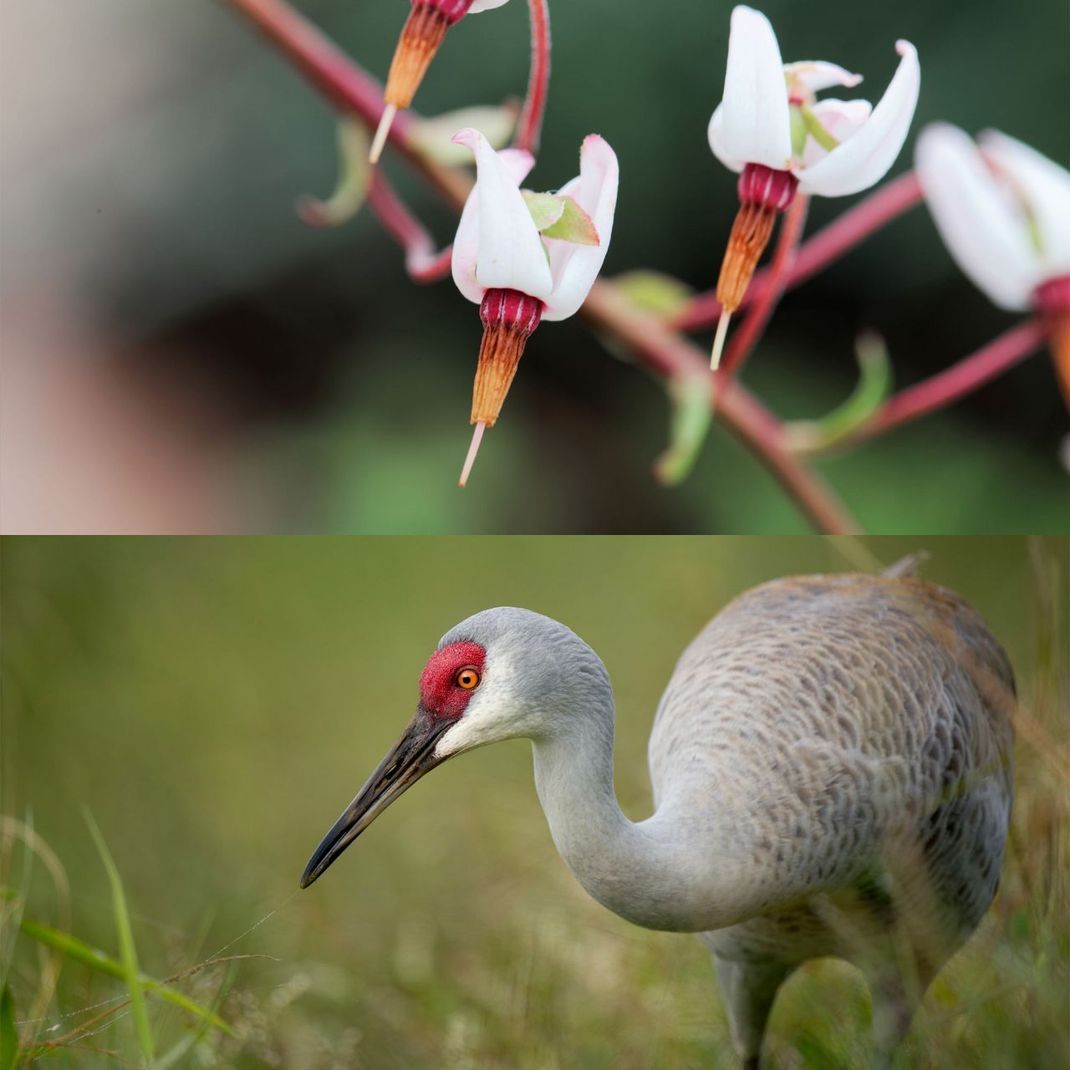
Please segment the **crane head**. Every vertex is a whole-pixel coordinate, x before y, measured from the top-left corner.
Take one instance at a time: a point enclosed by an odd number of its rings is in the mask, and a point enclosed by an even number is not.
[[[533,738],[546,731],[553,720],[592,701],[610,695],[607,675],[595,653],[569,629],[550,618],[524,609],[496,608],[472,616],[445,635],[420,674],[418,707],[409,725],[314,851],[301,879],[302,888],[311,885],[384,810],[422,776],[451,756],[490,742],[521,736]]]

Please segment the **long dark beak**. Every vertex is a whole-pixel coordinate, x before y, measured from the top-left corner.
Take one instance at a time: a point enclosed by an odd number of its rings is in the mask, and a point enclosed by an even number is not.
[[[309,860],[300,882],[302,889],[311,885],[384,810],[422,776],[445,759],[435,757],[435,744],[453,722],[446,718],[435,718],[421,708],[400,738],[369,778],[358,794],[327,833]]]

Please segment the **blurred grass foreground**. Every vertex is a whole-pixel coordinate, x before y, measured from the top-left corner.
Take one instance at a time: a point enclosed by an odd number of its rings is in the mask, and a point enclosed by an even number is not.
[[[1012,836],[999,895],[981,929],[934,983],[902,1056],[904,1067],[1008,1069],[1067,1066],[1070,863],[1066,539],[872,540],[599,539],[467,540],[9,540],[3,542],[2,902],[0,1066],[184,1067],[396,1070],[735,1067],[707,955],[696,939],[635,929],[587,899],[555,852],[533,791],[529,748],[519,743],[479,751],[435,773],[406,796],[310,891],[296,892],[297,876],[320,836],[383,753],[413,709],[417,673],[440,634],[464,615],[493,604],[526,605],[564,619],[599,650],[613,678],[618,701],[617,790],[631,817],[650,812],[645,749],[656,701],[680,651],[707,619],[743,588],[779,575],[889,562],[920,548],[932,554],[925,575],[960,591],[984,614],[1014,660],[1021,692]],[[870,1053],[868,996],[853,969],[832,960],[812,964],[790,980],[772,1013],[769,1057],[782,1070],[865,1067]]]

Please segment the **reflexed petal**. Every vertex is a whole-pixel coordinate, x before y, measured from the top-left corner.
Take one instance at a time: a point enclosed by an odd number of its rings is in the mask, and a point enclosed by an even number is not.
[[[472,14],[494,9],[503,5],[508,0],[473,0],[467,13]]]
[[[553,283],[542,242],[518,188],[521,168],[530,169],[529,154],[507,150],[497,154],[478,130],[467,128],[456,134],[454,140],[469,147],[476,156],[477,181],[466,204],[456,238],[452,266],[455,281],[462,293],[472,301],[481,301],[484,290],[492,288],[515,289],[542,300],[549,296]]]
[[[1033,288],[1039,282],[1037,257],[1030,243],[1024,219],[987,169],[974,143],[964,132],[948,124],[932,124],[919,135],[915,153],[916,170],[929,210],[948,250],[963,271],[997,306],[1013,310],[1027,309]]]
[[[724,106],[722,102],[714,111],[708,126],[708,140],[712,151],[719,161],[729,169],[737,173],[742,171],[747,161],[743,159],[732,156],[725,145],[723,138],[723,122]]]
[[[841,196],[856,193],[873,185],[887,173],[903,146],[916,106],[920,85],[920,69],[916,49],[908,41],[898,41],[896,47],[902,59],[885,93],[874,109],[869,120],[846,142],[832,151],[813,166],[800,172],[800,191],[828,196]]]
[[[711,149],[728,167],[739,161],[758,163],[780,170],[789,169],[791,157],[790,120],[783,64],[775,35],[767,17],[746,6],[737,6],[732,13],[725,84],[717,131],[711,117],[708,134]]]
[[[580,155],[580,175],[569,182],[558,191],[559,195],[572,196],[591,218],[601,240],[597,246],[581,245],[557,239],[545,238],[554,282],[553,293],[547,301],[543,319],[552,321],[567,318],[575,313],[586,298],[603,264],[612,234],[617,196],[619,173],[617,157],[607,142],[597,135],[590,135],[584,140]]]
[[[862,75],[851,72],[841,66],[825,61],[799,61],[786,65],[785,71],[789,84],[793,82],[800,84],[811,93],[816,93],[834,86],[841,86],[851,88],[858,86],[863,80]]]
[[[1040,260],[1052,275],[1070,273],[1070,172],[1024,143],[996,131],[985,131],[978,139],[984,156],[1024,199],[1035,222],[1041,245]]]
[[[869,102],[862,99],[847,101],[829,98],[813,104],[811,111],[830,135],[842,144],[855,134],[869,118],[873,107]],[[803,167],[811,167],[829,152],[811,136],[807,138],[803,154]]]

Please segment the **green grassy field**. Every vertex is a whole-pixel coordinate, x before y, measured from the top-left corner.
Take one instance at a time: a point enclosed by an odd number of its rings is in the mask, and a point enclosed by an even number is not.
[[[733,1067],[710,960],[696,939],[635,929],[588,900],[557,856],[535,797],[526,743],[487,748],[437,770],[400,801],[310,890],[297,892],[297,880],[312,849],[413,712],[418,672],[441,633],[468,613],[496,604],[526,605],[564,620],[599,650],[613,678],[618,702],[617,787],[625,810],[636,819],[650,811],[645,747],[655,705],[678,654],[707,618],[743,588],[779,575],[886,563],[920,548],[932,554],[924,574],[965,594],[987,618],[1016,664],[1021,694],[1013,838],[999,897],[981,930],[935,982],[903,1055],[905,1067],[1010,1069],[1067,1065],[1070,878],[1066,539],[872,539],[860,544],[812,539],[468,539],[8,540],[2,545],[3,649],[3,966],[15,1007],[7,1019],[44,1066],[143,1066],[147,1026],[158,1065],[212,1066],[383,1069]],[[869,1054],[868,997],[858,974],[829,960],[799,971],[782,993],[770,1024],[773,1067],[863,1067]],[[251,955],[178,978],[174,987],[220,1014],[236,1035],[227,1035],[148,991],[143,1019],[128,1005],[129,984],[64,956],[46,954],[17,924],[20,916],[69,933],[123,962],[109,876],[86,822],[90,812],[121,874],[138,962],[144,974],[163,980],[211,958]],[[69,896],[58,895],[48,865],[38,856],[27,876],[17,822],[29,822],[67,877]],[[40,990],[52,964],[62,965],[54,995]]]

